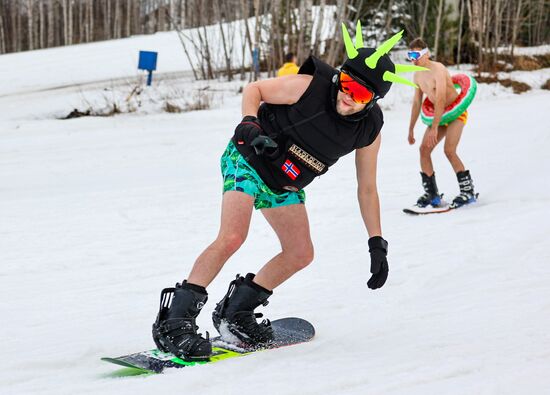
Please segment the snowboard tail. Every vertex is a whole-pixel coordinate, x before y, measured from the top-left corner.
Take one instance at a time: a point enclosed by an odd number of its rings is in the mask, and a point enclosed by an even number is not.
[[[417,205],[414,205],[408,208],[404,208],[403,211],[404,213],[412,215],[421,215],[441,213],[447,212],[452,209],[450,205],[445,202],[441,202],[444,203],[436,207],[431,206],[421,207]]]
[[[275,320],[271,322],[274,333],[274,340],[268,344],[257,347],[253,347],[246,345],[229,343],[225,341],[219,336],[211,339],[213,348],[211,357],[209,361],[186,361],[177,357],[170,353],[166,353],[156,349],[135,353],[114,358],[108,357],[101,358],[101,360],[122,366],[128,368],[138,369],[146,373],[162,373],[165,369],[174,368],[179,368],[216,362],[246,355],[259,351],[283,347],[303,343],[309,341],[314,337],[315,331],[313,325],[304,319],[291,317]]]
[[[477,202],[479,194],[475,194],[473,200],[468,202],[461,205],[457,205],[454,203],[449,204],[442,200],[440,205],[434,207],[430,205],[425,207],[421,207],[416,204],[408,208],[404,208],[403,211],[404,213],[412,215],[423,215],[432,214],[443,213],[458,209],[462,207],[469,206]]]

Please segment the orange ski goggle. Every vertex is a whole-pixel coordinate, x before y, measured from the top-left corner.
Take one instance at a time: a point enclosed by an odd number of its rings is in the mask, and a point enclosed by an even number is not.
[[[346,72],[340,70],[339,79],[339,90],[347,94],[351,97],[354,102],[362,104],[366,104],[372,101],[375,97],[374,91],[357,78],[353,77]]]

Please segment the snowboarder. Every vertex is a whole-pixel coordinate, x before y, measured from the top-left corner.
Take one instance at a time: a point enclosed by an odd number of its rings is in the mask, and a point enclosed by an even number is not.
[[[411,146],[415,143],[414,128],[420,113],[424,93],[434,105],[434,113],[432,125],[427,127],[420,148],[420,162],[422,183],[425,193],[418,198],[416,205],[420,207],[438,207],[443,203],[437,187],[431,154],[437,144],[445,138],[444,152],[457,176],[460,192],[452,202],[451,207],[455,208],[476,201],[474,186],[470,174],[457,154],[457,148],[468,117],[466,110],[457,119],[447,124],[441,124],[440,120],[445,108],[456,100],[458,95],[447,69],[443,64],[429,59],[430,54],[426,43],[419,37],[409,43],[408,58],[413,64],[427,68],[428,72],[414,74],[414,82],[419,86],[415,91],[411,113],[408,137],[408,141]]]
[[[250,273],[231,282],[227,293],[214,309],[213,316],[214,327],[223,335],[230,334],[247,344],[257,345],[269,343],[273,335],[269,320],[257,322],[254,310],[261,305],[266,305],[275,288],[313,260],[313,248],[306,209],[304,187],[327,170],[341,157],[355,150],[360,211],[369,235],[368,242],[372,275],[367,284],[372,289],[383,287],[388,275],[388,243],[382,237],[379,203],[376,184],[376,167],[384,115],[376,102],[387,94],[393,82],[415,85],[395,73],[420,70],[416,65],[394,65],[387,53],[402,37],[402,31],[376,49],[363,47],[361,27],[358,22],[354,45],[344,25],[343,31],[348,59],[339,71],[314,57],[308,58],[297,75],[252,82],[244,88],[242,102],[242,119],[222,156],[223,194],[221,223],[218,236],[199,256],[186,280],[162,291],[160,311],[153,326],[153,337],[159,349],[170,352],[188,361],[208,359],[211,353],[211,343],[199,333],[195,320],[207,300],[206,288],[213,280],[226,262],[240,247],[246,239],[253,209],[259,209],[275,232],[281,244],[282,251],[267,262],[257,274]]]

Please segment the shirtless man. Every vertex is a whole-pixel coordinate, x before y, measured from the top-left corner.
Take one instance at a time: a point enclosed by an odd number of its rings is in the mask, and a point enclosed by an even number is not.
[[[417,206],[424,207],[429,205],[436,207],[441,205],[441,196],[437,188],[431,154],[436,145],[445,138],[444,152],[457,176],[460,190],[460,194],[454,198],[451,207],[455,208],[475,201],[476,196],[470,174],[457,154],[457,149],[468,115],[466,111],[453,121],[447,124],[440,123],[445,108],[455,100],[458,95],[448,71],[444,65],[429,59],[430,54],[426,44],[422,39],[418,38],[412,41],[409,46],[408,58],[416,65],[428,68],[429,72],[415,72],[414,81],[419,87],[415,92],[412,108],[408,137],[408,141],[412,146],[415,142],[414,133],[414,127],[419,116],[424,93],[434,105],[434,113],[432,126],[428,126],[424,134],[420,148],[420,161],[422,181],[425,193],[417,201]]]

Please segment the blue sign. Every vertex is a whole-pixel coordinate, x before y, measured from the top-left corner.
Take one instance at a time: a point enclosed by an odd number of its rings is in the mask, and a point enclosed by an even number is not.
[[[256,74],[259,74],[260,68],[259,54],[259,50],[258,48],[254,48],[252,51],[253,68],[254,68]]]
[[[148,71],[152,71],[156,70],[157,58],[158,53],[157,52],[145,51],[140,51],[139,54],[139,58],[138,69],[146,70]]]
[[[138,69],[144,70],[148,71],[147,85],[150,86],[152,82],[152,71],[156,70],[157,58],[158,53],[150,51],[140,51],[139,56]]]

